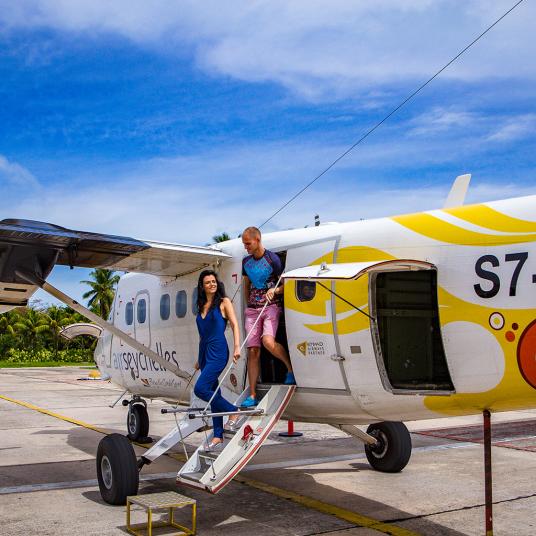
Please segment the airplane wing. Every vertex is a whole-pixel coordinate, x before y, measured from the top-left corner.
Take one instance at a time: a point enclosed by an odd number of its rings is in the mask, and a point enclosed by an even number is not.
[[[24,305],[35,289],[28,287],[28,281],[17,274],[23,272],[33,274],[45,281],[55,264],[91,268],[106,268],[114,270],[138,272],[162,276],[179,276],[187,274],[222,261],[230,256],[215,248],[144,241],[126,237],[72,230],[48,223],[27,220],[5,219],[0,222],[0,313],[3,306]]]

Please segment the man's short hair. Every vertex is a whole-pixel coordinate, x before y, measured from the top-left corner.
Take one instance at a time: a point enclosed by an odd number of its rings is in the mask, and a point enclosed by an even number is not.
[[[242,236],[246,236],[245,235],[254,237],[255,238],[261,239],[261,232],[259,228],[252,226],[250,226],[243,230]]]

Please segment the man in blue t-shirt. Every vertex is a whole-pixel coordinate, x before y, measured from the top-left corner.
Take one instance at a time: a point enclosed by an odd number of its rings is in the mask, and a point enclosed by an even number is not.
[[[250,332],[247,342],[248,356],[248,375],[250,386],[250,395],[241,406],[248,407],[256,406],[258,402],[256,395],[256,386],[260,371],[260,355],[261,343],[273,355],[285,364],[288,371],[284,384],[295,384],[295,381],[289,356],[284,347],[275,340],[280,316],[282,309],[281,305],[283,292],[283,284],[276,285],[282,272],[281,262],[277,254],[264,248],[262,244],[260,230],[255,227],[247,227],[242,234],[242,241],[248,254],[242,261],[242,273],[246,298],[245,325],[246,336]]]

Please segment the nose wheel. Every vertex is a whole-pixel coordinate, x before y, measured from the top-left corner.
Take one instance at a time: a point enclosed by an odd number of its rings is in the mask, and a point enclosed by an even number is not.
[[[127,402],[129,406],[127,417],[127,435],[130,440],[143,443],[149,443],[153,440],[148,436],[149,430],[149,418],[145,401],[141,399],[134,399],[129,402]]]

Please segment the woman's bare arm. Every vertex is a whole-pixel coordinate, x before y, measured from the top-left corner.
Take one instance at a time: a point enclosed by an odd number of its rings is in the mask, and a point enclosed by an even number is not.
[[[234,309],[233,305],[229,298],[224,298],[222,303],[223,305],[225,316],[229,322],[233,331],[234,345],[233,357],[235,364],[240,357],[240,334],[239,325]]]

